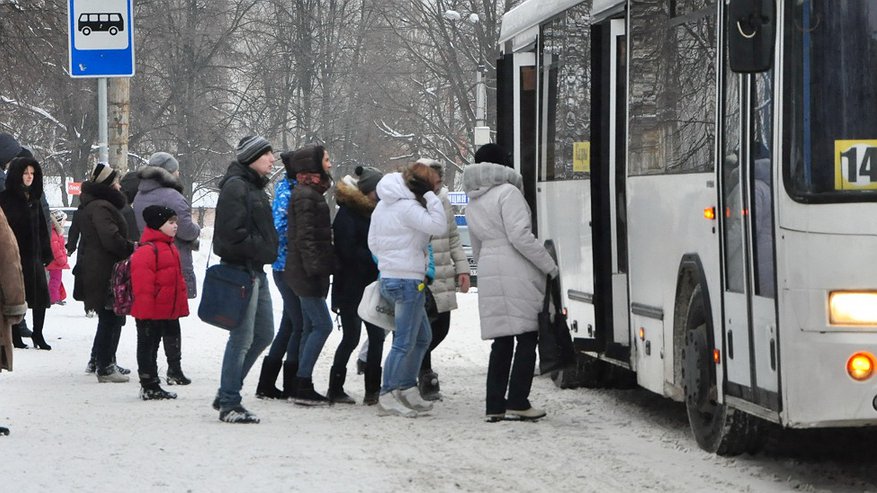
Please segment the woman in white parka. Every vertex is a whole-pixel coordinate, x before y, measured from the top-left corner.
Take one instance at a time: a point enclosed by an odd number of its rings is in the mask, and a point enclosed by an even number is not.
[[[474,255],[479,267],[479,307],[482,339],[493,339],[487,375],[486,419],[491,422],[505,419],[532,420],[543,418],[546,412],[532,407],[528,400],[534,372],[538,337],[538,314],[542,307],[547,275],[556,276],[558,269],[553,259],[531,232],[531,210],[524,199],[522,176],[509,166],[507,153],[497,144],[486,144],[475,153],[475,163],[464,170],[463,185],[469,198],[466,213]]]

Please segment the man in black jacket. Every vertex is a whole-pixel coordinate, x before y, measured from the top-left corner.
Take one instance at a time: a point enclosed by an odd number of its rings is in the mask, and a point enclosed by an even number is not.
[[[259,423],[259,417],[242,407],[240,391],[244,379],[262,351],[269,346],[274,336],[272,304],[264,265],[272,263],[276,257],[278,238],[274,227],[271,206],[264,189],[268,182],[267,176],[273,167],[274,157],[270,143],[260,136],[247,136],[240,140],[236,149],[236,160],[229,165],[226,175],[219,184],[221,191],[217,202],[213,243],[213,249],[223,263],[235,268],[248,271],[254,276],[254,287],[248,307],[240,325],[231,330],[223,358],[220,387],[213,406],[220,411],[219,420],[232,423]]]

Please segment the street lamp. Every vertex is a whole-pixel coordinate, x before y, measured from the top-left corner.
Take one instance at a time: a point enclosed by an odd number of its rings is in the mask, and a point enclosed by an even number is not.
[[[485,126],[486,104],[487,96],[486,91],[485,76],[486,67],[483,59],[483,55],[480,45],[478,48],[479,57],[476,72],[475,116],[476,122],[476,126],[473,132],[474,138],[474,145],[479,146],[490,142],[490,128]],[[444,18],[452,22],[460,21],[463,17],[457,10],[446,10],[443,14]],[[477,13],[472,13],[467,16],[466,20],[478,29],[481,29],[480,18]]]

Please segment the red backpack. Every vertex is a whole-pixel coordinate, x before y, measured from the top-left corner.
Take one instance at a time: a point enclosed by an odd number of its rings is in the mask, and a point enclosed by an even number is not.
[[[111,273],[111,283],[110,285],[113,297],[113,310],[115,314],[120,316],[129,315],[133,304],[134,298],[131,280],[131,268],[130,266],[131,256],[114,264]],[[157,258],[157,247],[151,242],[147,242],[140,245],[147,244],[152,245]]]

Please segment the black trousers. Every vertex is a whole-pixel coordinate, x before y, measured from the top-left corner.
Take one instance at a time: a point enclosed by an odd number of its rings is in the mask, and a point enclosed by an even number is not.
[[[346,367],[352,353],[360,343],[362,325],[365,325],[369,341],[367,357],[367,364],[376,362],[379,368],[382,355],[383,342],[385,338],[385,330],[367,322],[363,322],[357,313],[358,303],[343,303],[339,308],[343,333],[342,340],[336,350],[333,361],[333,367]]]
[[[146,386],[157,384],[161,381],[158,374],[157,361],[158,348],[163,336],[168,332],[176,331],[178,335],[180,331],[179,320],[146,320],[136,319],[137,333],[137,355],[138,373],[141,385]],[[167,351],[167,339],[164,345]]]
[[[97,371],[106,375],[107,368],[115,361],[115,356],[120,337],[121,329],[125,322],[125,317],[116,315],[111,309],[102,308],[97,310],[98,320],[98,324],[93,347]]]
[[[531,405],[528,399],[534,374],[538,333],[534,331],[514,336],[497,337],[492,344],[489,361],[486,390],[486,414],[503,414],[507,409],[522,410],[529,409]],[[517,347],[514,346],[517,338]]]
[[[431,322],[432,338],[429,348],[422,361],[420,370],[420,374],[432,371],[431,358],[432,351],[445,339],[448,334],[450,325],[450,319],[451,311],[440,313],[435,321]]]
[[[167,325],[164,330],[161,340],[163,341],[165,355],[169,367],[175,367],[179,368],[181,361],[181,332],[180,325],[178,320],[172,320],[177,323]]]

